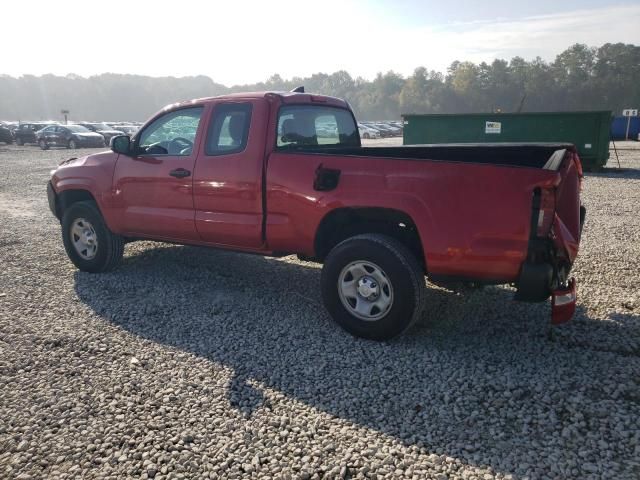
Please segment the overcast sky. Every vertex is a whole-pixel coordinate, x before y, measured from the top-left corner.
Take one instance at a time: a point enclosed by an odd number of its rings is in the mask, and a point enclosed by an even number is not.
[[[268,0],[254,2],[235,0],[225,2],[202,0],[161,1],[157,0],[53,1],[3,2],[0,36],[3,44],[0,74],[12,75],[53,73],[63,75],[73,73],[85,76],[107,72],[164,76],[207,75],[217,82],[229,85],[261,81],[276,73],[286,78],[345,69],[353,75],[371,79],[378,71],[393,70],[408,76],[418,66],[444,71],[453,60],[489,61],[518,55],[528,59],[540,56],[547,61],[572,44],[577,42],[595,46],[608,42],[640,43],[640,1],[609,0],[527,0],[444,1],[418,0],[371,1],[323,0],[317,2]]]

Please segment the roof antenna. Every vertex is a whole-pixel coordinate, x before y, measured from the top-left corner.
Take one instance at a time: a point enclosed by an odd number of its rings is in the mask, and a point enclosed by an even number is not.
[[[304,86],[300,86],[290,91],[293,93],[305,93],[305,89]]]

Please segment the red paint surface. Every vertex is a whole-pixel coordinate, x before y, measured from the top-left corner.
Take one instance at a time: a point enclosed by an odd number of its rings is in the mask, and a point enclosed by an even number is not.
[[[573,262],[579,243],[579,195],[581,171],[577,155],[571,153],[560,171],[469,163],[275,152],[277,110],[281,104],[317,103],[348,108],[346,103],[338,99],[300,94],[261,94],[232,95],[191,101],[179,105],[201,105],[205,107],[192,154],[187,157],[147,157],[142,159],[106,152],[68,162],[55,172],[52,181],[56,193],[68,189],[86,189],[92,193],[111,230],[127,236],[222,247],[265,254],[275,252],[313,255],[315,235],[322,219],[334,209],[344,207],[380,207],[394,209],[408,214],[418,228],[429,273],[510,282],[516,280],[527,253],[531,216],[532,195],[535,188],[557,189],[555,217],[550,235],[563,256]],[[252,121],[247,148],[243,152],[225,156],[206,156],[203,139],[216,104],[249,101],[253,106]],[[314,191],[314,174],[320,164],[342,171],[338,188],[328,192]],[[177,179],[167,175],[174,168],[185,168],[194,173],[189,178]]]

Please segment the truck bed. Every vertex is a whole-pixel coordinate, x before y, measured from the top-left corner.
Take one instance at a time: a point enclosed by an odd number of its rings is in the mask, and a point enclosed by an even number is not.
[[[575,148],[570,144],[558,143],[496,143],[494,144],[446,144],[379,147],[349,147],[307,146],[300,148],[295,148],[297,152],[339,155],[346,156],[429,161],[441,161],[486,164],[554,170],[558,170],[565,151]]]
[[[573,161],[575,150],[570,144],[431,145],[387,147],[337,147],[308,146],[274,152],[269,158],[266,189],[267,203],[266,235],[273,250],[289,252],[302,245],[304,254],[314,254],[314,237],[307,232],[315,231],[324,216],[334,209],[366,207],[391,210],[400,209],[410,217],[420,236],[428,271],[433,275],[461,277],[497,283],[515,282],[528,255],[535,191],[557,189],[557,218],[563,220],[570,234],[569,257],[571,262],[575,256],[580,227],[579,182],[580,171]],[[340,172],[334,189],[317,191],[312,180],[321,169]]]

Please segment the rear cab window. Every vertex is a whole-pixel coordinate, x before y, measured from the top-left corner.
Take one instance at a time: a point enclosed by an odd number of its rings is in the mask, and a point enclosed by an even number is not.
[[[350,147],[361,146],[357,126],[352,113],[346,109],[335,107],[312,105],[292,105],[281,107],[278,116],[276,149],[285,150],[313,149],[325,147]]]

